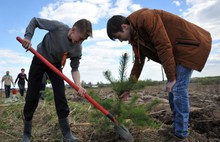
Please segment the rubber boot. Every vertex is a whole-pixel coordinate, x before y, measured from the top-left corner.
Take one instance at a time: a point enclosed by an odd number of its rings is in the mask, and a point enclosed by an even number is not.
[[[69,122],[67,118],[63,118],[65,119],[59,119],[60,128],[63,136],[62,141],[65,142],[78,142],[77,138],[73,136],[73,135],[70,129]]]
[[[24,119],[24,126],[23,135],[22,142],[30,142],[31,134],[32,125],[32,121],[25,121]]]

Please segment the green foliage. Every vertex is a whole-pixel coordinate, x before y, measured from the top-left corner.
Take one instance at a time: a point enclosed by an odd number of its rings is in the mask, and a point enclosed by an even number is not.
[[[119,73],[119,77],[121,84],[121,88],[123,88],[123,82],[126,81],[126,73],[127,65],[129,57],[127,53],[126,53],[122,55],[120,61]]]
[[[8,107],[0,108],[2,109],[0,121],[0,130],[4,130],[5,132],[10,134],[11,135],[17,136],[20,135],[20,131],[15,128],[17,128],[16,126],[20,124],[22,124],[22,115],[21,108],[23,108],[23,104],[19,103],[20,104],[15,104],[7,106]],[[16,124],[14,124],[14,121],[20,121]],[[13,129],[11,128],[14,127]]]
[[[152,109],[160,103],[160,100],[158,99],[154,99],[154,100],[146,105],[146,111],[151,112],[149,111],[154,110]]]
[[[205,85],[209,85],[213,84],[211,85],[216,84],[220,84],[220,76],[216,76],[212,77],[204,77],[200,78],[196,77],[197,78],[192,78],[190,82],[193,83],[197,83]]]
[[[127,65],[129,57],[127,53],[126,53],[121,56],[119,70],[119,79],[117,80],[113,77],[111,71],[107,70],[103,72],[104,77],[109,81],[112,87],[112,88],[115,92],[117,96],[120,96],[123,92],[128,91],[139,89],[141,89],[145,87],[146,86],[150,86],[162,84],[164,82],[158,81],[152,81],[151,79],[142,81],[138,81],[132,77],[128,78],[126,76],[127,72],[126,74]]]
[[[118,80],[114,79],[114,78],[111,73],[112,72],[108,70],[103,72],[104,77],[111,83],[112,87],[112,88],[115,92],[118,97],[125,91],[131,90],[134,83],[133,84],[134,80],[133,78],[128,79],[126,76],[126,73],[127,65],[129,57],[127,53],[124,53],[121,57],[120,61],[119,72],[119,78]]]
[[[102,99],[97,95],[93,92],[89,92],[91,97],[93,98],[102,106],[106,109],[114,116],[115,116],[118,122],[127,125],[125,126],[130,126],[143,127],[147,127],[158,128],[160,125],[156,122],[148,115],[147,111],[149,111],[160,102],[157,100],[155,100],[151,103],[147,105],[143,104],[144,105],[137,105],[136,102],[138,98],[137,96],[132,96],[131,101],[127,102],[115,101],[112,98]],[[89,120],[97,124],[100,124],[98,130],[101,132],[106,131],[112,128],[111,126],[111,122],[108,118],[103,118],[103,114],[98,111],[93,111],[89,116]]]
[[[115,80],[112,76],[111,71],[107,70],[108,71],[103,72],[104,77],[114,86]]]
[[[144,106],[142,105],[137,107],[131,108],[130,107],[130,106],[125,106],[123,109],[123,110],[126,109],[127,108],[127,109],[127,112],[125,113],[121,113],[125,115],[121,115],[124,116],[126,119],[126,117],[131,119],[133,123],[137,126],[146,126],[147,122],[149,121],[149,117],[145,112]],[[127,107],[129,107],[128,109]]]
[[[133,87],[134,90],[136,90],[144,88],[146,86],[154,86],[164,84],[164,82],[160,81],[153,81],[150,79],[146,80],[140,80],[135,83]]]
[[[45,96],[44,94],[44,98],[47,102],[51,102],[54,98],[53,92],[52,89],[46,88],[44,92]]]
[[[131,101],[127,103],[120,101],[114,101],[111,99],[106,99],[101,101],[99,97],[98,99],[93,93],[93,97],[103,106],[109,110],[116,116],[119,123],[123,123],[129,125],[133,125],[141,127],[141,126],[158,127],[159,125],[155,122],[148,116],[147,111],[149,111],[155,106],[160,102],[156,100],[155,100],[151,103],[147,105],[137,105],[136,102],[138,98],[137,96],[132,96],[132,97]],[[125,91],[130,91],[130,90],[143,88],[147,85],[152,85],[157,83],[159,82],[152,82],[151,80],[147,81],[142,81],[136,82],[134,78],[131,78],[127,79],[126,76],[126,71],[127,67],[128,57],[127,53],[126,53],[121,56],[120,62],[119,73],[119,78],[118,80],[114,79],[114,78],[109,70],[103,72],[104,77],[111,83],[113,89],[118,97]],[[98,114],[93,114],[92,117],[96,116],[96,118]],[[101,129],[105,129],[105,127],[103,128],[99,128]]]
[[[8,124],[6,123],[8,122],[0,121],[0,128],[1,130],[5,130],[9,128]],[[4,118],[6,117],[4,116],[3,116]],[[1,115],[1,117],[2,117],[2,116]]]

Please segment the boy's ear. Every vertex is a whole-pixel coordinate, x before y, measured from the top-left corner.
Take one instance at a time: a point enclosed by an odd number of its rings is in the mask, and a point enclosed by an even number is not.
[[[76,27],[73,27],[71,30],[72,32],[76,31]]]
[[[122,24],[121,26],[122,30],[127,30],[128,29],[128,25],[126,24]]]

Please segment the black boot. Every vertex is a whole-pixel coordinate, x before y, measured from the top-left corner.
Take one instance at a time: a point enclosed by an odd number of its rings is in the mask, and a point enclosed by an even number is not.
[[[77,138],[73,136],[73,135],[70,129],[69,122],[67,118],[63,118],[65,119],[59,119],[60,128],[62,132],[63,138],[62,137],[63,142],[78,142]]]
[[[31,134],[32,125],[32,121],[31,120],[29,121],[25,121],[24,119],[24,126],[23,135],[22,142],[30,142]]]

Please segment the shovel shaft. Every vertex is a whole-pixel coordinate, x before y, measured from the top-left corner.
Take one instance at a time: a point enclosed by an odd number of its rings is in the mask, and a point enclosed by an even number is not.
[[[55,67],[46,59],[39,53],[34,49],[31,46],[28,50],[30,51],[37,57],[45,64],[51,69],[58,75],[63,79],[71,86],[77,91],[79,90],[79,87],[74,83],[59,70]],[[85,93],[84,95],[87,100],[91,103],[105,115],[111,120],[116,123],[117,123],[117,122],[114,116],[111,114],[99,104],[92,98],[88,95],[90,94]],[[23,39],[19,37],[16,37],[16,38],[21,44],[23,41]]]

